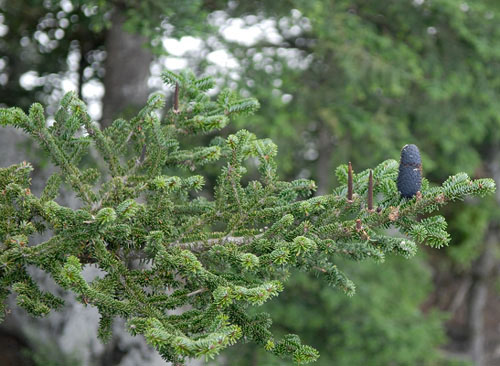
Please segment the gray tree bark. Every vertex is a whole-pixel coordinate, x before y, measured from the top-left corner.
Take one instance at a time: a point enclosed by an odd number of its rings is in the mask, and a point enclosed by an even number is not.
[[[485,330],[485,310],[488,298],[488,287],[491,273],[495,263],[495,245],[498,243],[497,228],[491,227],[488,232],[483,252],[474,265],[472,274],[473,282],[470,291],[469,311],[468,315],[470,340],[470,352],[475,366],[487,366],[487,356]]]
[[[135,112],[144,106],[148,96],[148,78],[150,74],[150,65],[153,58],[151,50],[146,47],[148,41],[145,37],[127,32],[123,28],[125,17],[117,8],[111,16],[111,21],[112,25],[107,34],[105,44],[106,54],[104,84],[105,92],[103,100],[103,112],[101,122],[103,126],[108,126],[119,114],[131,115],[131,112]]]
[[[468,307],[468,320],[470,339],[470,347],[469,351],[474,362],[475,366],[488,366],[485,332],[486,333],[485,315],[488,296],[488,288],[494,268],[497,262],[495,257],[496,247],[500,241],[500,227],[498,223],[494,222],[490,222],[486,236],[483,250],[481,254],[474,264],[471,272],[472,282],[470,289]],[[487,165],[488,174],[496,181],[497,185],[500,183],[500,167],[498,163],[500,156],[500,149],[495,149],[490,155],[489,163]],[[500,203],[500,190],[497,189],[495,198],[498,205]]]

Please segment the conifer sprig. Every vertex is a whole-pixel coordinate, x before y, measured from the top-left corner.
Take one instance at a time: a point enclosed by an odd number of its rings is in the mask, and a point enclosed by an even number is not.
[[[473,195],[483,196],[496,190],[492,179],[472,180],[463,173],[450,177],[441,187],[432,187],[424,180],[420,194],[411,199],[401,199],[396,186],[398,163],[389,159],[373,169],[353,174],[351,164],[339,167],[336,172],[341,185],[329,195],[310,197],[316,188],[313,181],[302,179],[289,182],[278,180],[274,158],[278,148],[271,142],[243,129],[226,137],[216,136],[232,116],[255,112],[259,103],[251,98],[243,98],[226,89],[214,100],[206,93],[214,84],[211,78],[195,78],[193,74],[164,72],[164,81],[175,88],[173,108],[165,112],[163,96],[154,95],[136,117],[128,121],[119,119],[103,131],[91,120],[83,103],[71,92],[64,96],[52,127],[47,125],[42,107],[35,103],[28,114],[17,108],[0,109],[0,124],[22,128],[46,150],[60,170],[49,179],[41,196],[37,197],[29,190],[31,165],[24,163],[0,169],[0,297],[3,316],[7,295],[17,293],[18,305],[37,317],[62,306],[62,300],[40,289],[27,271],[28,266],[35,266],[50,274],[61,287],[74,292],[82,303],[97,307],[101,315],[98,335],[104,341],[110,337],[112,320],[118,316],[125,318],[129,332],[142,335],[167,360],[178,364],[188,357],[212,358],[223,349],[243,338],[254,341],[281,357],[289,357],[299,365],[317,360],[318,353],[293,334],[277,341],[270,331],[271,320],[268,314],[249,315],[246,307],[260,305],[281,292],[291,268],[296,267],[321,275],[326,283],[352,295],[356,287],[336,264],[338,258],[383,260],[390,252],[410,258],[416,251],[416,243],[425,243],[434,247],[446,245],[449,240],[443,216],[428,216],[447,202]],[[199,167],[214,162],[222,166],[210,199],[198,193],[206,183]],[[63,180],[73,189],[81,200],[81,207],[76,210],[61,206],[56,201]],[[102,171],[81,168],[80,159],[94,147],[106,163]],[[208,134],[214,137],[208,146],[191,147],[185,143],[187,135]],[[97,265],[106,274],[89,282],[82,277],[82,267],[89,264]],[[52,233],[50,240],[36,244],[29,241],[36,232]],[[382,230],[392,224],[407,236],[403,238],[389,236]],[[245,184],[247,175],[254,179]],[[181,314],[170,311],[181,308]]]

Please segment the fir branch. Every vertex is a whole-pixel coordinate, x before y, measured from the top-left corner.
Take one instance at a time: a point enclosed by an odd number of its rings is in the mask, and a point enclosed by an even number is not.
[[[188,147],[184,142],[185,135],[219,131],[233,115],[253,113],[259,104],[251,98],[239,98],[233,91],[225,90],[213,101],[207,93],[214,81],[208,78],[197,79],[192,73],[176,74],[167,71],[162,78],[175,87],[174,108],[161,119],[156,112],[163,107],[163,99],[155,94],[134,119],[116,121],[103,132],[91,121],[82,102],[71,93],[64,97],[53,128],[46,128],[42,107],[35,104],[28,115],[16,108],[0,110],[0,124],[23,128],[46,149],[59,170],[48,182],[40,198],[30,192],[31,165],[24,163],[0,170],[0,298],[3,302],[12,291],[18,294],[19,305],[36,315],[44,315],[62,305],[59,299],[40,290],[26,269],[32,266],[49,273],[59,285],[77,294],[80,302],[97,307],[101,315],[98,336],[104,340],[110,338],[112,321],[117,315],[127,319],[128,329],[133,335],[142,335],[167,360],[179,364],[187,358],[203,356],[210,358],[242,337],[253,340],[275,354],[302,364],[312,362],[319,356],[315,350],[302,344],[297,336],[290,335],[276,341],[269,330],[270,320],[266,315],[249,316],[246,307],[259,305],[281,292],[290,268],[294,267],[321,275],[328,284],[352,296],[356,287],[335,263],[339,255],[354,260],[383,260],[386,254],[393,253],[408,257],[415,254],[418,242],[441,248],[449,242],[444,218],[430,214],[449,202],[494,193],[495,183],[489,179],[472,180],[463,172],[453,176],[439,186],[422,185],[421,192],[411,199],[401,198],[396,186],[398,164],[393,159],[383,162],[373,169],[354,174],[350,163],[335,170],[341,184],[332,194],[310,197],[316,187],[313,181],[301,179],[290,182],[280,181],[276,173],[276,146],[267,139],[260,139],[244,129],[225,138],[219,136],[208,146]],[[182,168],[192,169],[219,160],[222,167],[215,186],[213,199],[197,193],[205,184],[202,175],[184,171],[181,176],[174,175]],[[98,171],[80,168],[79,161],[92,142],[112,174],[99,181]],[[85,204],[76,211],[59,205],[56,201],[61,179],[65,179]],[[81,274],[83,265],[97,265],[106,275],[89,282]],[[244,184],[249,159],[258,162],[259,179]],[[39,244],[27,245],[34,234],[46,230],[53,232],[51,238]],[[393,238],[383,230],[392,224],[409,237]],[[168,312],[184,306],[190,308],[178,315]],[[83,128],[89,135],[82,138],[73,135]]]

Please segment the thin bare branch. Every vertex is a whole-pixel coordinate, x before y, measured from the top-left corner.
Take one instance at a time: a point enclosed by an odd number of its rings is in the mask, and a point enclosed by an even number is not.
[[[347,199],[350,201],[354,200],[353,199],[353,174],[351,162],[349,162],[348,165],[348,188]]]
[[[373,211],[373,173],[371,169],[369,175],[368,191],[368,195],[367,199],[368,203],[368,209],[369,211]]]
[[[173,112],[175,113],[179,113],[179,85],[180,84],[176,83],[174,94],[174,99]]]

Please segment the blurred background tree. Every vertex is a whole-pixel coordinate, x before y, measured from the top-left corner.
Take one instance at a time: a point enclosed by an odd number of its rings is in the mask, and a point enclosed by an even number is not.
[[[150,0],[138,2],[123,0],[112,1],[90,0],[25,0],[13,1],[1,0],[0,5],[1,19],[0,66],[1,78],[0,101],[8,105],[17,105],[27,107],[36,99],[50,105],[59,100],[66,91],[73,89],[88,102],[96,102],[96,97],[102,106],[101,119],[106,124],[123,112],[131,115],[145,104],[149,92],[148,81],[153,55],[162,53],[162,37],[201,36],[212,28],[203,21],[209,12],[225,6],[226,1],[221,0],[205,1],[172,1]],[[103,95],[99,93],[85,94],[85,85],[102,88]]]
[[[0,5],[0,104],[28,106],[34,99],[49,104],[60,97],[69,79],[88,103],[94,103],[96,116],[106,125],[109,120],[144,102],[150,90],[156,86],[149,72],[162,62],[173,38],[185,35],[200,37],[199,50],[186,58],[198,73],[218,74],[221,81],[259,99],[263,108],[256,115],[241,121],[239,126],[273,139],[279,146],[279,167],[284,178],[306,177],[316,179],[321,194],[333,188],[333,167],[350,160],[358,171],[389,157],[396,158],[405,143],[417,143],[423,154],[424,174],[436,183],[460,169],[474,176],[491,176],[500,183],[500,69],[500,3],[492,0],[461,2],[450,0],[416,0],[373,2],[351,0],[223,1],[132,2],[72,1],[2,1]],[[289,286],[292,290],[269,305],[269,311],[281,314],[275,329],[310,335],[303,338],[319,349],[322,355],[319,364],[387,364],[389,359],[399,366],[468,360],[477,366],[500,364],[498,324],[500,299],[494,278],[498,271],[499,212],[500,196],[479,202],[472,201],[454,205],[446,214],[452,230],[452,243],[445,251],[425,250],[419,263],[390,259],[383,272],[376,264],[367,264],[350,276],[366,278],[354,299],[344,299],[342,294],[323,287],[318,279],[302,276]],[[238,356],[238,365],[272,365],[274,361],[248,346],[226,356],[231,362]],[[304,307],[318,309],[313,318],[304,320]],[[442,329],[443,317],[436,310],[449,314]],[[425,352],[440,346],[442,352]],[[225,62],[213,62],[216,54]]]

